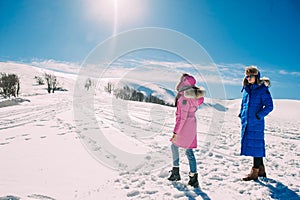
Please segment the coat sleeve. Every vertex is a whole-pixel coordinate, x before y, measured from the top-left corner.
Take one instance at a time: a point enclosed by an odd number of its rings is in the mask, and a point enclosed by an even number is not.
[[[263,106],[262,108],[256,115],[261,119],[268,115],[273,109],[273,101],[270,93],[268,89],[266,89],[263,94],[262,97],[262,102]]]
[[[203,104],[204,100],[204,97],[200,97],[202,98],[197,99],[197,106],[201,106],[199,105]]]
[[[243,97],[241,101],[240,107],[239,111],[240,109],[238,116],[240,119],[241,117],[243,107],[244,97]]]
[[[186,120],[188,115],[188,111],[190,106],[188,101],[185,99],[182,100],[180,99],[181,102],[178,102],[176,114],[176,123],[173,132],[177,134],[180,134],[181,130],[182,129],[184,124]]]

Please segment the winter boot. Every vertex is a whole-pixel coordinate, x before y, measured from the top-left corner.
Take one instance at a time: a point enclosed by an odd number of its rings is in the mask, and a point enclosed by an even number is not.
[[[254,166],[251,170],[250,174],[248,174],[245,178],[241,179],[244,181],[257,180],[258,178],[259,168],[254,168]]]
[[[198,188],[199,187],[198,176],[198,174],[196,173],[190,173],[189,175],[190,181],[189,179],[188,185],[193,186],[191,187]]]
[[[168,180],[173,181],[177,181],[181,180],[181,178],[179,172],[179,167],[173,167],[173,169],[169,172],[173,172],[172,173],[168,179]]]
[[[265,169],[264,165],[260,165],[259,168],[258,177],[265,177],[266,179],[266,176],[267,178]]]

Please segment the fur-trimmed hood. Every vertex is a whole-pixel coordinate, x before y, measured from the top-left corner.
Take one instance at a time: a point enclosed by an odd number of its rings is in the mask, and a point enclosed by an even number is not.
[[[260,85],[264,84],[266,87],[271,87],[271,82],[269,78],[267,77],[264,77],[260,78],[258,81],[257,79],[257,84]],[[243,86],[246,87],[244,86],[250,85],[247,80],[246,77],[243,82]]]
[[[198,87],[194,86],[192,87],[191,87],[183,91],[183,93],[184,97],[189,98],[198,99],[204,97],[206,95],[206,91],[205,88],[201,87]]]
[[[271,82],[269,78],[267,77],[263,77],[259,79],[258,84],[253,84],[256,85],[258,87],[263,86],[263,85],[268,88],[271,87]],[[246,83],[248,84],[244,85],[241,91],[242,93],[244,90],[245,89],[251,85],[252,84]]]
[[[196,83],[196,79],[192,76],[187,74],[183,74],[180,79],[179,83],[177,84],[176,89],[177,91],[181,91],[191,87],[195,85]]]
[[[263,84],[267,87],[271,87],[271,82],[269,78],[267,77],[263,77],[261,78],[260,79],[260,84],[259,82],[260,85]]]
[[[260,72],[256,66],[250,66],[245,69],[245,75],[246,75],[244,79],[243,80],[243,85],[244,87],[248,85],[249,85],[249,83],[246,77],[250,75],[255,75],[256,81],[255,79],[255,84],[260,85],[264,84],[266,87],[270,87],[271,86],[270,79],[267,77],[261,77],[261,73]]]

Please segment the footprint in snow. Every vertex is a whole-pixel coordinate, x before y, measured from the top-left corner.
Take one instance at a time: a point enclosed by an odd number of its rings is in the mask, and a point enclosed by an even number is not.
[[[11,195],[8,196],[0,197],[0,200],[20,200],[20,198],[15,196],[9,196]]]
[[[33,195],[28,195],[27,197],[39,200],[57,200],[55,199],[54,198],[43,195],[37,194],[31,194]]]
[[[65,132],[63,133],[56,134],[59,135],[64,135],[68,133]]]
[[[128,193],[127,194],[128,197],[133,197],[139,195],[140,193],[138,190],[134,190]]]

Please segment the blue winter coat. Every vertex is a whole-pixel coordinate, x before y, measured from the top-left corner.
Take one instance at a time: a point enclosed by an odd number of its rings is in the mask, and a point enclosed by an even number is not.
[[[265,128],[264,117],[268,115],[273,109],[273,101],[267,86],[263,83],[259,85],[258,84],[248,85],[244,86],[243,95],[241,106],[240,115],[242,127],[241,134],[241,155],[257,157],[265,157],[265,151],[264,128]]]

